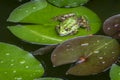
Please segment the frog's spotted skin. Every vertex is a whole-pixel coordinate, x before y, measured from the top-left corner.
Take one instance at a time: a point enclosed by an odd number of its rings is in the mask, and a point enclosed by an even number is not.
[[[73,34],[77,32],[79,27],[79,24],[77,22],[77,18],[75,17],[71,17],[62,22],[57,26],[57,30],[60,36],[64,36],[69,34]]]
[[[57,20],[61,22],[67,19],[68,18],[72,17],[76,15],[75,13],[68,13],[70,14],[65,14],[60,16],[56,16],[55,18],[56,22]]]
[[[81,16],[79,19],[74,13],[71,13],[67,14],[60,16],[57,17],[57,20],[61,22],[60,23],[59,26],[58,24],[56,28],[59,35],[61,36],[65,36],[70,34],[70,35],[74,34],[78,32],[78,29],[79,27],[86,28],[87,30],[91,30],[90,29],[88,22],[84,16]]]

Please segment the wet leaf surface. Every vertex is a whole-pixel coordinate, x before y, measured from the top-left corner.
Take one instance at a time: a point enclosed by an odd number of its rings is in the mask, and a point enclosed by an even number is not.
[[[22,22],[22,20],[28,17],[32,14],[40,10],[41,10],[47,6],[47,2],[44,0],[34,0],[30,1],[26,3],[25,3],[22,5],[13,10],[13,13],[12,11],[9,17],[7,20],[7,21],[14,22]],[[37,18],[37,16],[33,18],[32,19],[33,20],[36,18]],[[27,22],[26,20],[25,22]],[[33,21],[31,22],[33,23]],[[29,22],[30,24],[30,21]],[[31,20],[31,19],[30,19],[30,20]]]
[[[110,76],[111,80],[120,80],[120,66],[115,64],[113,64],[110,71]]]
[[[50,53],[59,45],[48,45],[50,46],[46,46],[41,48],[37,50],[32,53],[34,55],[43,55],[49,53]]]
[[[115,16],[109,17],[109,18],[105,20],[103,27],[104,32],[108,35],[113,37],[117,39],[120,39],[120,14],[116,15],[113,15]]]
[[[10,15],[7,21],[13,22],[28,23],[33,23],[30,25],[23,25],[9,26],[9,30],[17,37],[27,42],[38,44],[46,44],[44,45],[53,44],[57,44],[74,37],[81,36],[85,35],[94,34],[100,29],[101,25],[101,21],[97,15],[93,12],[87,8],[86,7],[82,7],[72,8],[59,8],[51,5],[46,2],[44,1],[46,0],[34,0],[20,6],[13,11]],[[87,19],[89,23],[91,30],[89,30],[89,31],[83,28],[79,28],[79,30],[76,34],[72,35],[64,36],[65,37],[59,36],[59,35],[56,30],[56,27],[60,22],[54,19],[57,17],[65,14],[69,14],[67,13],[75,13],[78,17],[83,16],[85,16]],[[48,14],[49,12],[49,16]]]
[[[66,74],[79,75],[77,76],[87,75],[91,75],[99,73],[105,70],[111,66],[118,58],[119,54],[120,56],[120,51],[119,49],[120,47],[118,42],[114,39],[110,37],[99,35],[94,35],[92,36],[80,37],[69,40],[59,45],[53,52],[51,56],[51,61],[52,59],[53,66],[59,66],[64,64],[75,63],[72,67],[71,66],[69,70],[68,70]]]
[[[33,57],[32,54],[28,53],[28,52],[21,49],[16,46],[5,43],[0,42],[0,80],[33,80],[33,79],[41,77],[44,73],[44,69],[40,62]]]
[[[34,79],[37,80],[62,80],[64,79],[56,78],[52,78],[48,77],[50,78],[46,77],[48,78],[44,78]]]
[[[47,0],[47,1],[56,6],[61,7],[76,7],[82,5],[83,5],[89,1],[90,0]]]

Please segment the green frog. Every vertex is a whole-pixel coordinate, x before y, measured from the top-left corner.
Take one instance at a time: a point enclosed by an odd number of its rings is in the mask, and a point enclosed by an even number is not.
[[[78,28],[82,27],[83,28],[87,28],[85,29],[90,30],[90,28],[88,22],[84,16],[82,16],[78,18],[74,13],[69,13],[71,14],[67,14],[57,17],[56,19],[61,22],[59,23],[61,24],[57,25],[56,29],[59,35],[61,36],[72,35],[78,32]]]

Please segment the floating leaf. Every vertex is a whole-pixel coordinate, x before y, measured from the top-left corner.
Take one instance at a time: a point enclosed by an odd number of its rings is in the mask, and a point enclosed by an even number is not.
[[[39,61],[36,60],[32,55],[33,54],[28,53],[28,52],[21,49],[13,45],[8,44],[0,42],[0,80],[32,80],[36,78],[38,78],[42,76],[44,72],[44,69]]]
[[[109,18],[105,20],[103,27],[104,32],[108,35],[113,37],[117,39],[120,39],[120,14],[116,15],[113,15],[115,16],[109,17]]]
[[[101,22],[99,18],[94,12],[87,8],[82,6],[75,8],[59,8],[51,5],[44,0],[33,0],[31,3],[31,1],[20,6],[13,10],[7,20],[7,21],[14,22],[20,22],[29,23],[42,24],[49,25],[58,23],[60,21],[54,20],[55,17],[70,13],[75,13],[78,17],[84,15],[82,16],[86,16],[90,24],[91,26],[91,24],[95,25],[99,24],[100,26],[100,22]],[[49,16],[48,14],[49,12]]]
[[[85,35],[94,34],[100,29],[101,23],[100,19],[99,18],[95,13],[88,9],[89,8],[84,7],[70,8],[59,8],[46,3],[45,0],[34,0],[32,1],[31,1],[22,5],[14,10],[10,15],[8,19],[8,21],[13,22],[28,23],[32,23],[32,25],[23,25],[9,26],[9,30],[16,36],[21,39],[28,42],[39,44],[57,44],[74,37],[81,36]],[[56,30],[56,26],[59,25],[60,21],[54,19],[57,17],[69,13],[75,13],[78,17],[83,16],[85,16],[87,20],[88,21],[90,26],[90,30],[89,31],[83,28],[79,28],[79,30],[76,34],[72,35],[64,36],[59,36],[59,35]],[[49,12],[49,16],[48,14]]]
[[[32,13],[34,13],[42,9],[46,7],[47,6],[47,2],[44,0],[32,0],[29,2],[25,3],[22,5],[13,10],[13,12],[12,12],[7,20],[7,21],[14,22],[20,22],[24,19],[28,17],[32,14],[35,15]],[[34,18],[29,19],[31,20],[32,19],[32,21],[33,19],[32,24],[35,18],[36,19],[39,21],[40,20],[36,17],[38,17],[37,14],[37,12],[36,15]],[[26,20],[25,22],[27,22]],[[40,18],[40,17],[39,16],[39,18]],[[35,20],[35,21],[36,21],[37,20]],[[30,24],[30,21],[29,22]]]
[[[113,64],[110,71],[110,76],[111,80],[120,80],[120,66],[119,66],[115,64]]]
[[[105,70],[111,66],[118,58],[118,57],[120,54],[120,49],[119,49],[120,47],[118,42],[114,39],[110,37],[99,35],[94,35],[92,36],[80,37],[69,40],[63,43],[58,46],[57,47],[53,52],[51,56],[51,59],[54,66],[59,66],[65,64],[71,63],[75,63],[67,72],[66,74],[79,75],[90,75],[99,73]]]
[[[64,79],[56,78],[52,78],[48,77],[50,78],[44,78],[34,79],[37,80],[62,80]]]
[[[41,48],[37,50],[32,53],[34,55],[41,55],[49,53],[53,51],[58,45],[49,45],[51,46],[46,46]]]
[[[90,0],[49,0],[47,1],[54,5],[60,7],[74,7],[78,6],[83,5],[89,1]]]

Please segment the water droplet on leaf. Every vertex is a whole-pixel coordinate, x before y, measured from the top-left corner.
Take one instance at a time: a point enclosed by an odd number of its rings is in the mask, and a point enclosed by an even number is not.
[[[113,16],[112,16],[105,20],[103,25],[103,29],[106,34],[113,37],[117,39],[120,39],[120,34],[119,36],[120,32],[120,14],[118,14]]]
[[[120,54],[120,48],[119,50],[120,46],[116,39],[114,39],[110,37],[99,35],[95,35],[91,36],[80,37],[72,39],[71,39],[63,43],[56,47],[54,51],[53,51],[51,56],[51,60],[54,66],[58,66],[71,63],[75,63],[67,72],[67,74],[78,75],[76,76],[87,75],[91,75],[96,74],[102,72],[110,67],[118,58]],[[69,47],[75,50],[72,51],[70,50],[65,50],[68,49],[66,46],[68,44],[72,45]],[[116,52],[113,54],[111,54],[111,52]],[[82,43],[82,47],[81,45]],[[105,48],[106,47],[108,48]],[[54,56],[55,55],[57,56]]]
[[[44,69],[42,65],[39,64],[42,64],[38,61],[29,53],[28,52],[21,49],[16,46],[9,44],[0,42],[0,50],[1,48],[0,55],[0,68],[1,70],[2,68],[1,73],[5,73],[4,74],[0,74],[1,76],[0,75],[0,80],[9,80],[7,79],[16,80],[33,80],[35,78],[42,76],[44,72]],[[35,73],[37,74],[31,77],[29,76],[33,73]],[[17,75],[16,77],[14,76]]]

